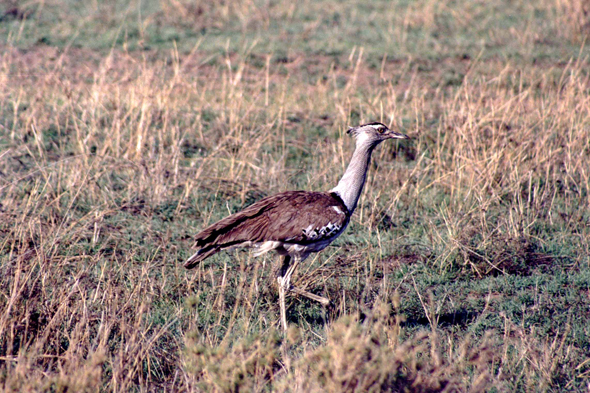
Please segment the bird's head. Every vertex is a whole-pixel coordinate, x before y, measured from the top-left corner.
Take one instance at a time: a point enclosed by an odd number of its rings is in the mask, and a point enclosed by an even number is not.
[[[379,122],[373,122],[365,124],[356,127],[352,127],[348,129],[347,133],[355,137],[358,146],[359,143],[368,143],[373,147],[387,139],[409,139],[409,136],[391,129]]]

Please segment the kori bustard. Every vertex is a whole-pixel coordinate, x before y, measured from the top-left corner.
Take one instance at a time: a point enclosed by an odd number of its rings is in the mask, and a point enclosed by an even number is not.
[[[285,296],[289,290],[328,306],[328,299],[289,285],[291,277],[298,264],[304,261],[311,253],[320,251],[332,242],[345,230],[356,207],[364,185],[372,153],[375,147],[385,140],[394,138],[407,139],[408,136],[390,129],[382,123],[373,122],[348,129],[348,133],[356,138],[356,147],[349,165],[337,186],[327,192],[290,191],[267,197],[249,206],[243,210],[229,216],[206,228],[196,235],[195,240],[198,251],[185,262],[184,266],[189,269],[194,267],[202,261],[220,251],[236,247],[253,247],[257,249],[256,255],[260,255],[274,249],[283,259],[277,277],[279,292],[281,325],[287,331]]]

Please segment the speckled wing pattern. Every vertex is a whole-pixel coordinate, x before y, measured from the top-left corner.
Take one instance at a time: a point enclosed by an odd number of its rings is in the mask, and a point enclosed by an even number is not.
[[[195,246],[201,249],[185,263],[185,268],[193,267],[201,261],[223,249],[241,245],[252,245],[268,241],[275,241],[305,245],[331,239],[349,223],[350,215],[344,203],[337,194],[333,193],[298,191],[290,191],[277,194],[263,199],[249,206],[243,210],[227,217],[208,227],[195,236]]]

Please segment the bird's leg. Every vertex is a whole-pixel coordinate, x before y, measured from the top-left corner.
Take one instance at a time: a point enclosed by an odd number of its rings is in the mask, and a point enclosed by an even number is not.
[[[296,257],[294,263],[289,266],[287,270],[283,279],[283,285],[285,289],[285,291],[287,291],[291,290],[292,286],[290,284],[290,280],[292,275],[294,271],[297,267],[299,263],[299,258]]]
[[[277,276],[279,278],[285,277],[290,266],[291,262],[291,257],[288,255],[284,255],[282,261],[282,263],[278,271]]]
[[[286,332],[287,330],[286,312],[285,305],[285,289],[283,285],[282,284],[282,278],[278,276],[279,286],[279,293],[280,307],[281,323],[284,331]]]
[[[288,273],[290,269],[290,265],[291,257],[287,255],[283,257],[283,261],[282,265],[279,270],[277,278],[278,283],[280,307],[281,323],[284,331],[286,332],[287,330],[286,309],[285,304],[285,295],[289,284],[290,276]]]
[[[329,299],[326,298],[309,292],[299,288],[292,286],[291,286],[290,290],[295,293],[299,295],[303,296],[316,301],[320,303],[324,306],[328,306],[330,303]]]
[[[293,272],[297,266],[300,261],[299,259],[296,259],[296,262],[290,266],[283,263],[279,274],[283,274],[283,276],[287,278],[286,286],[286,290],[289,290],[297,294],[308,298],[318,302],[327,307],[330,303],[329,299],[325,298],[326,297],[319,296],[294,286],[289,285],[290,279]]]
[[[283,277],[287,278],[286,286],[285,291],[289,290],[297,294],[320,303],[324,306],[330,305],[330,300],[322,296],[316,295],[303,289],[301,289],[289,284],[291,280],[291,276],[295,270],[299,262],[298,260],[290,267],[291,257],[285,255],[285,259],[283,259],[283,264],[279,271],[279,277]]]
[[[285,297],[286,293],[291,289],[290,280],[292,275],[294,271],[297,267],[299,263],[299,258],[296,257],[294,263],[290,265],[291,257],[286,255],[283,260],[283,263],[279,271],[279,275],[277,279],[279,284],[279,292],[281,315],[281,320],[284,331],[286,332],[287,328],[286,314]]]
[[[308,298],[318,302],[327,307],[330,303],[329,299],[290,285],[291,276],[297,267],[300,261],[299,258],[295,258],[295,262],[291,265],[291,257],[287,255],[283,257],[283,262],[279,270],[277,278],[279,289],[279,297],[280,305],[281,321],[284,331],[287,331],[286,310],[285,299],[287,291],[292,291],[297,294]]]

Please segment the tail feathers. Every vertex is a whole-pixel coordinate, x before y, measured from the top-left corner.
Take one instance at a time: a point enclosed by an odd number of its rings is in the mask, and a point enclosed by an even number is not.
[[[184,267],[188,269],[193,268],[202,261],[207,258],[222,250],[229,249],[236,247],[249,247],[263,239],[262,233],[268,225],[268,218],[261,220],[260,217],[264,212],[277,206],[276,199],[285,198],[283,194],[278,194],[277,196],[266,198],[248,207],[242,211],[231,215],[211,225],[203,230],[195,236],[195,247],[201,248],[184,263]]]
[[[194,254],[184,263],[184,267],[188,269],[192,269],[205,259],[221,250],[218,246],[208,246],[210,247],[205,247],[199,250]]]

